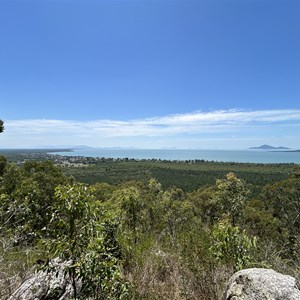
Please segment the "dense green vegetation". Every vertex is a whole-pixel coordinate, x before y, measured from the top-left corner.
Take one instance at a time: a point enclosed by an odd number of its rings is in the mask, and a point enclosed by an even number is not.
[[[292,165],[261,165],[222,163],[201,161],[199,162],[175,162],[167,161],[163,162],[159,161],[102,161],[88,168],[84,167],[79,167],[73,168],[71,167],[63,168],[64,173],[75,178],[80,181],[85,183],[92,184],[99,182],[106,182],[110,184],[118,184],[125,181],[132,180],[148,180],[155,177],[162,185],[166,189],[175,186],[183,189],[184,191],[189,192],[201,187],[210,186],[214,184],[216,180],[222,178],[228,173],[232,171],[238,176],[243,179],[255,189],[265,184],[275,182],[284,179],[288,173],[290,173],[293,167]]]
[[[149,180],[154,177],[161,183],[164,189],[175,186],[181,188],[186,192],[190,192],[200,187],[210,186],[215,184],[216,179],[220,179],[230,172],[234,172],[239,177],[246,181],[253,191],[257,191],[264,185],[282,180],[288,176],[297,165],[295,164],[275,164],[231,163],[206,161],[202,160],[182,161],[156,160],[113,159],[105,158],[94,158],[61,156],[48,154],[46,153],[55,151],[50,149],[38,150],[30,150],[0,150],[0,155],[4,155],[10,162],[14,162],[20,164],[27,160],[37,160],[41,161],[48,160],[61,167],[65,175],[74,177],[77,181],[89,184],[94,184],[100,182],[104,182],[115,185],[124,182],[132,180]]]
[[[35,267],[47,268],[47,261],[55,257],[70,261],[69,274],[75,281],[81,279],[83,283],[81,294],[76,298],[108,299],[219,299],[226,280],[237,270],[247,267],[258,266],[271,267],[279,271],[300,277],[300,170],[297,165],[289,164],[276,165],[219,163],[200,161],[177,162],[98,159],[67,159],[39,153],[39,161],[28,160],[31,154],[18,154],[16,161],[12,156],[0,156],[0,221],[1,225],[0,268],[0,298],[4,300]]]

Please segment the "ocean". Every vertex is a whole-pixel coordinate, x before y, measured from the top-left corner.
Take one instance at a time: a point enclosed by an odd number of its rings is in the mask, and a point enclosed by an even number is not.
[[[99,149],[94,148],[90,149],[76,149],[69,152],[55,152],[55,154],[67,156],[101,157],[108,158],[150,159],[173,160],[201,160],[221,162],[257,163],[293,163],[300,164],[300,152],[292,151],[275,151],[253,150],[189,150],[149,149]]]

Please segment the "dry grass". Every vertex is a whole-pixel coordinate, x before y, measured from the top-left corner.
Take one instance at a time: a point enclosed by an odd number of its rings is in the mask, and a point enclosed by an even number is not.
[[[23,251],[19,249],[15,249],[13,248],[11,240],[3,238],[2,237],[0,247],[0,299],[3,300],[8,298],[32,272],[32,265],[36,258],[36,252],[32,251],[28,248],[29,249]]]
[[[193,272],[184,265],[178,255],[172,255],[156,249],[144,254],[143,261],[135,264],[126,275],[126,279],[134,285],[136,290],[136,299],[159,300],[182,300],[186,299],[193,300],[215,300],[220,299],[222,293],[226,282],[231,275],[231,271],[224,268],[213,268],[209,270],[202,269],[200,265],[198,270]]]

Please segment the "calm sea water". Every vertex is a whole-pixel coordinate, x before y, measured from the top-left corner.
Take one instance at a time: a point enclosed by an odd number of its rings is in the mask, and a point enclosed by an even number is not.
[[[56,152],[55,154],[70,156],[98,157],[113,158],[122,158],[145,159],[179,160],[193,160],[197,159],[201,160],[224,162],[260,163],[295,163],[300,164],[300,152],[269,151],[255,150],[169,150],[157,149],[153,150],[139,149],[77,149],[70,152]]]

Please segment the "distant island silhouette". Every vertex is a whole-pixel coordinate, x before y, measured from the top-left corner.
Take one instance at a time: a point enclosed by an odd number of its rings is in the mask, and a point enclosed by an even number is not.
[[[251,147],[248,149],[252,149],[267,150],[286,150],[291,148],[284,147],[282,146],[276,147],[269,145],[265,144],[257,147]]]

